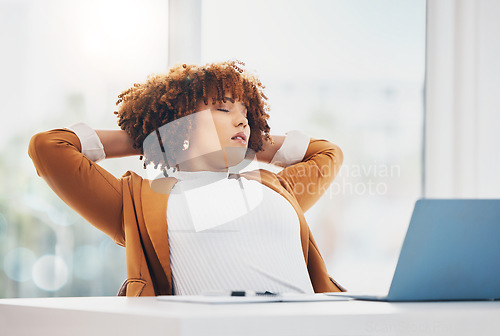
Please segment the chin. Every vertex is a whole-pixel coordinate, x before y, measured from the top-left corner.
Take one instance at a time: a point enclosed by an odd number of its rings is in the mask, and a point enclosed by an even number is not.
[[[224,150],[224,154],[227,167],[232,167],[237,165],[241,163],[245,158],[247,150],[247,148],[242,146],[243,147],[225,147]]]

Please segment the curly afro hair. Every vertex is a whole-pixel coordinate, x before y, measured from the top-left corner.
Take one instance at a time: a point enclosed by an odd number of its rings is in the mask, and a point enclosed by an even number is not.
[[[118,125],[123,130],[133,139],[133,148],[141,149],[144,159],[144,167],[153,162],[155,170],[160,164],[163,169],[170,168],[168,162],[175,162],[175,153],[181,149],[186,136],[193,127],[192,122],[180,123],[178,127],[161,128],[161,137],[159,131],[160,127],[180,118],[188,116],[194,113],[198,104],[202,101],[207,105],[210,103],[225,102],[225,95],[230,92],[232,97],[246,105],[248,112],[247,116],[251,134],[247,148],[257,152],[262,150],[264,141],[272,141],[269,134],[270,128],[267,122],[269,108],[267,102],[267,98],[263,92],[264,87],[258,78],[243,69],[245,63],[238,61],[227,61],[218,63],[211,63],[201,66],[185,64],[174,65],[166,74],[155,74],[149,75],[145,83],[136,83],[130,88],[122,92],[118,97],[116,104],[120,108],[114,112],[118,118]],[[156,132],[163,153],[145,148],[145,138],[152,133]]]

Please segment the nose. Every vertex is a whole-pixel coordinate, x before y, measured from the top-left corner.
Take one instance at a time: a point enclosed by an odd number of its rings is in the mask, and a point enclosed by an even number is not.
[[[237,111],[236,113],[235,120],[234,122],[237,127],[242,126],[243,126],[244,129],[247,125],[248,127],[248,120],[246,116],[241,112]]]

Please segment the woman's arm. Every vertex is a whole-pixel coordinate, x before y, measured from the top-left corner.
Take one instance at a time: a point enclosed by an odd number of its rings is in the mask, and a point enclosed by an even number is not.
[[[338,173],[343,161],[343,154],[340,148],[336,145],[325,140],[313,139],[299,131],[289,131],[286,136],[272,136],[275,143],[265,142],[263,151],[257,153],[256,156],[259,161],[271,163],[285,168],[277,174],[284,181],[286,181],[286,186],[295,197],[304,211],[310,208],[324,193],[328,188]]]
[[[338,173],[343,161],[343,154],[340,148],[336,145],[325,140],[310,139],[306,150],[301,161],[297,163],[287,166],[277,174],[286,182],[286,186],[295,197],[304,211],[310,208],[325,192],[329,187]],[[303,140],[297,141],[297,146],[291,145],[291,148],[300,147]],[[283,162],[287,162],[287,156],[285,153]],[[288,146],[286,142],[284,146]]]
[[[272,138],[274,143],[272,144],[268,141],[264,141],[263,148],[263,150],[255,154],[258,161],[264,162],[266,163],[270,163],[274,157],[276,153],[281,147],[283,144],[286,137],[287,136],[276,135],[272,135],[271,138]]]
[[[88,157],[102,158],[101,148],[97,145],[96,136],[91,127],[78,127],[81,138],[71,129],[56,129],[36,134],[31,139],[28,152],[34,164],[38,175],[43,178],[54,192],[68,205],[89,222],[112,238],[119,244],[124,244],[124,237],[122,225],[122,181],[114,176],[96,163],[97,159],[92,159]],[[121,152],[111,150],[111,156]],[[109,148],[114,147],[105,140]],[[72,128],[78,128],[74,124]],[[85,151],[89,156],[84,155]]]
[[[133,148],[133,142],[126,132],[122,130],[95,130],[104,148],[106,158],[116,158],[137,155],[141,155],[141,150]]]
[[[303,159],[311,139],[308,135],[296,130],[288,131],[285,136],[279,135],[272,135],[273,143],[266,141],[264,142],[262,151],[257,153],[256,156],[257,160],[263,162],[283,167],[287,167],[299,162]]]

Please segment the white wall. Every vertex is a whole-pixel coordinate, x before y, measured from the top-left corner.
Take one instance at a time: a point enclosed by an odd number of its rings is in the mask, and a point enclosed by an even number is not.
[[[201,7],[202,5],[201,0],[169,0],[169,19],[168,25],[169,29],[168,50],[168,66],[170,67],[178,63],[190,63],[199,64],[201,57]]]
[[[424,197],[500,197],[500,104],[500,37],[500,0],[429,0],[427,10],[427,45],[425,151],[425,172]]]

